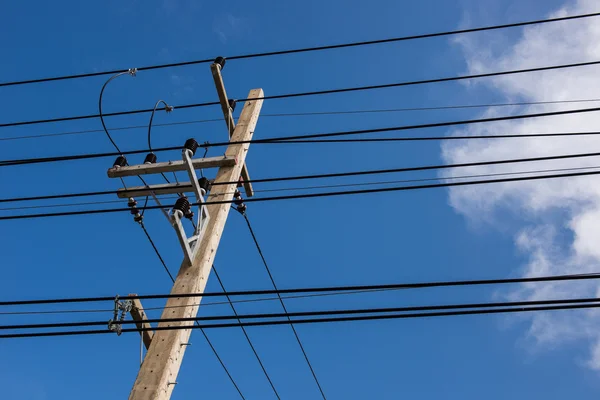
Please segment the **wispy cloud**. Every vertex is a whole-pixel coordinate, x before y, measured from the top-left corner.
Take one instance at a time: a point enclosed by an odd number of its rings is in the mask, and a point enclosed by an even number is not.
[[[524,276],[600,272],[600,178],[581,178],[491,185],[475,187],[453,188],[449,193],[450,204],[471,222],[509,230],[515,236],[515,246],[530,259],[521,271]],[[596,18],[528,27],[516,42],[488,41],[489,36],[465,36],[457,42],[465,54],[469,71],[475,73],[568,63],[600,59],[600,26]],[[478,89],[487,89],[510,100],[536,101],[597,98],[600,91],[597,66],[583,68],[506,76],[470,83]],[[463,142],[442,145],[442,153],[445,161],[455,163],[478,160],[490,160],[595,151],[600,148],[600,139],[591,136],[579,138],[545,138]],[[531,314],[528,337],[541,346],[551,348],[570,341],[586,341],[591,350],[586,366],[600,371],[600,315],[593,311],[569,312]],[[541,133],[597,130],[600,125],[600,116],[596,112],[586,114],[506,122],[487,125],[473,125],[454,133],[464,135],[490,135],[504,133]],[[503,295],[511,299],[540,299],[594,296],[600,293],[600,285],[592,282],[530,284]],[[511,172],[551,168],[599,166],[595,158],[535,163],[535,165],[493,166],[477,169],[482,173]],[[556,11],[552,16],[559,16],[600,11],[598,0],[575,0]],[[520,107],[512,111],[527,112],[540,112],[564,109],[564,105]],[[491,109],[484,112],[486,116],[498,115],[500,111]],[[448,172],[450,176],[465,173],[457,170]]]
[[[217,35],[219,39],[222,43],[226,43],[231,37],[236,37],[240,35],[247,30],[247,24],[245,19],[241,17],[237,17],[230,13],[226,13],[216,18],[213,23],[213,32]]]

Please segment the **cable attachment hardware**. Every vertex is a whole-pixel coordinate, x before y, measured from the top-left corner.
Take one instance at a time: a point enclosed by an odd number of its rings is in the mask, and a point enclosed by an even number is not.
[[[128,68],[128,72],[131,76],[135,77],[138,71],[138,69],[136,68],[130,68],[129,70]]]
[[[182,212],[183,216],[189,219],[191,219],[194,215],[194,214],[191,209],[191,204],[188,199],[187,196],[183,195],[184,196],[179,197],[176,202],[173,208],[174,211],[177,210]]]
[[[168,113],[172,112],[174,110],[174,106],[167,105],[165,102],[165,111]]]
[[[121,155],[119,155],[116,159],[113,165],[114,168],[118,168],[123,167],[127,165],[127,160],[125,156]]]
[[[214,60],[214,64],[218,64],[219,65],[221,70],[223,70],[225,66],[226,62],[226,58],[219,56]]]
[[[242,214],[244,214],[247,208],[246,204],[244,203],[242,195],[240,191],[236,190],[234,194],[234,196],[233,203],[237,206],[236,210]]]
[[[195,139],[191,138],[187,140],[186,141],[184,145],[184,152],[186,149],[191,151],[192,152],[191,156],[195,155],[196,152],[199,146],[198,142]]]
[[[134,221],[140,223],[141,223],[143,219],[143,214],[142,216],[137,207],[137,201],[132,197],[130,197],[128,203],[128,207],[130,207],[130,212],[134,217]]]
[[[118,294],[115,298],[113,313],[113,318],[108,321],[108,329],[111,331],[116,332],[119,337],[122,332],[122,324],[125,319],[126,314],[130,312],[133,306],[133,301],[128,299],[120,302]]]
[[[157,156],[152,152],[151,152],[147,154],[144,160],[144,164],[153,164],[157,162]]]
[[[200,177],[202,178],[198,179],[198,183],[201,189],[203,189],[205,192],[206,193],[210,191],[212,184],[212,182],[208,179],[205,177]]]
[[[229,108],[230,108],[232,113],[234,112],[237,104],[237,100],[233,99],[229,99],[228,102]]]

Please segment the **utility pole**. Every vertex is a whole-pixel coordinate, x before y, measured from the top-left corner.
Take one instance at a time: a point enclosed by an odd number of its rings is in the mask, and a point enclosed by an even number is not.
[[[245,160],[249,147],[249,143],[228,145],[224,156],[201,159],[190,159],[194,151],[183,148],[183,161],[163,163],[147,163],[135,166],[118,165],[108,171],[109,177],[120,178],[124,176],[187,170],[190,177],[190,183],[154,185],[131,188],[120,189],[117,196],[127,198],[133,193],[140,196],[151,195],[158,201],[155,195],[181,192],[185,186],[187,192],[192,187],[200,204],[199,213],[199,222],[193,237],[187,238],[181,224],[182,216],[190,217],[177,209],[177,202],[171,213],[163,211],[177,232],[184,252],[184,257],[170,294],[181,294],[202,293],[205,289],[225,224],[227,219],[240,177],[248,176]],[[155,330],[129,397],[130,400],[165,400],[170,399],[189,340],[191,329]],[[220,85],[215,81],[221,102],[227,112],[226,121],[229,127],[236,127],[230,131],[230,142],[251,141],[262,105],[264,95],[262,89],[254,89],[250,91],[237,124],[233,124],[232,106],[226,96],[221,78]],[[200,297],[169,298],[160,319],[185,318],[192,318],[197,316],[200,301]],[[199,168],[220,166],[206,202],[223,201],[227,203],[202,205],[206,187],[200,187],[195,172]],[[161,322],[158,327],[169,327],[192,326],[194,322]],[[213,73],[218,70],[218,76],[226,60],[219,57],[213,65]],[[251,187],[245,184],[248,196],[252,194]]]

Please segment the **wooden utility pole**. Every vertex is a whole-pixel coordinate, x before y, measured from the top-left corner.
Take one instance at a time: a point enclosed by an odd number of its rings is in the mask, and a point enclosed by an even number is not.
[[[199,247],[190,263],[183,261],[170,294],[179,294],[202,293],[206,285],[231,205],[237,183],[220,185],[221,182],[238,182],[245,164],[245,160],[249,147],[249,143],[242,144],[230,144],[224,156],[237,160],[234,165],[222,165],[219,169],[207,202],[218,201],[228,202],[223,204],[214,204],[206,206],[209,217],[206,228],[200,242],[195,245]],[[129,397],[130,400],[168,400],[174,388],[183,357],[191,334],[191,329],[179,329],[175,330],[156,330]],[[264,97],[262,89],[255,89],[250,92],[237,124],[230,139],[233,142],[250,140],[254,132]],[[169,298],[160,319],[196,317],[201,299],[197,297]],[[162,323],[158,327],[183,326],[192,326],[194,322]]]

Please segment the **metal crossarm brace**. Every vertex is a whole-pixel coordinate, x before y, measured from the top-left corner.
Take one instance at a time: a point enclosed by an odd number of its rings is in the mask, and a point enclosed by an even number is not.
[[[193,152],[188,149],[182,149],[183,162],[186,168],[195,197],[198,204],[198,212],[197,221],[193,236],[188,238],[182,223],[183,213],[181,210],[173,209],[170,218],[171,223],[175,229],[182,248],[184,252],[184,262],[188,262],[190,265],[196,254],[198,249],[197,243],[201,240],[209,219],[209,215],[206,206],[204,206],[204,200],[205,190],[201,188],[196,174],[192,158]]]

